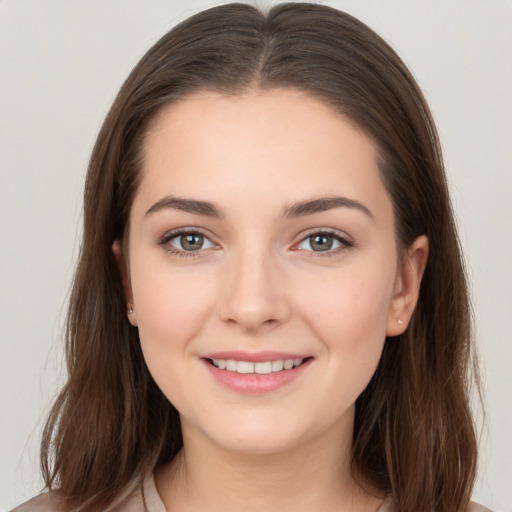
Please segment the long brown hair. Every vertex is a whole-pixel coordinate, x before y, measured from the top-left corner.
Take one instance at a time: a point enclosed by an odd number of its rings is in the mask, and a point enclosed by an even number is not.
[[[477,368],[472,353],[470,308],[463,264],[452,213],[437,134],[429,109],[412,75],[390,46],[364,24],[347,14],[326,6],[299,3],[276,5],[265,14],[246,4],[229,4],[201,12],[172,29],[149,50],[125,81],[104,123],[91,156],[85,188],[83,240],[69,305],[66,342],[69,378],[49,416],[43,438],[41,460],[46,485],[72,502],[90,510],[108,506],[128,484],[174,457],[183,445],[178,413],[159,390],[148,371],[141,352],[137,330],[128,323],[122,283],[112,252],[113,241],[125,239],[130,208],[137,189],[143,138],[149,124],[163,107],[197,90],[211,90],[235,95],[248,89],[294,88],[305,91],[352,119],[377,145],[382,178],[394,204],[397,243],[403,251],[421,234],[428,235],[429,257],[416,310],[405,334],[386,341],[380,364],[368,387],[356,402],[352,470],[384,493],[393,494],[399,512],[461,511],[467,506],[475,477],[477,450],[474,427],[468,403],[469,389]]]

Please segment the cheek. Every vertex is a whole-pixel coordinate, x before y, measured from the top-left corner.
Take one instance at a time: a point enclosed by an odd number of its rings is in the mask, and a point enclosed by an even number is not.
[[[372,372],[379,360],[386,334],[387,320],[391,297],[393,280],[391,274],[383,276],[369,270],[358,272],[348,271],[327,279],[317,281],[300,295],[303,305],[300,309],[304,312],[305,321],[318,339],[322,340],[324,349],[330,352],[330,360],[336,364],[346,366],[350,361],[350,371],[365,368]]]
[[[210,287],[207,279],[191,279],[190,272],[182,269],[170,269],[168,265],[138,265],[137,271],[132,272],[132,287],[141,347],[148,368],[156,383],[170,402],[181,411],[187,411],[189,400],[188,394],[193,392],[194,384],[189,377],[194,363],[193,341],[204,327],[211,309],[212,300]],[[198,270],[193,274],[198,278]]]
[[[165,265],[138,265],[139,272],[132,273],[132,286],[139,333],[142,346],[147,354],[153,349],[171,351],[179,346],[181,347],[194,337],[202,327],[212,305],[210,280],[201,278],[195,269],[193,279],[187,269],[171,268]]]

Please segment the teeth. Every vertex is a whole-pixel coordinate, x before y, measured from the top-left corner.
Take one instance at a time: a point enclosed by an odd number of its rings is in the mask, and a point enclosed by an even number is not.
[[[236,364],[236,371],[239,373],[245,374],[254,373],[255,368],[255,364],[250,362],[240,361],[239,360]]]
[[[271,369],[273,373],[274,372],[280,371],[284,369],[284,361],[280,360],[276,360],[278,361],[272,361],[271,365]]]
[[[272,373],[272,362],[268,361],[270,362],[263,362],[255,363],[255,373],[260,374],[268,374]]]
[[[269,374],[285,370],[289,370],[300,365],[303,361],[303,359],[298,359],[280,360],[261,362],[256,363],[244,361],[227,360],[217,359],[212,359],[213,365],[220,369],[235,372],[242,374]]]
[[[226,363],[226,367],[225,369],[229,371],[237,371],[237,362],[233,360],[227,360]]]

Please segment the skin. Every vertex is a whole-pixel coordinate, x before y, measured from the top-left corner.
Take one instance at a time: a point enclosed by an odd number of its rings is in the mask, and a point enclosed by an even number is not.
[[[145,360],[157,384],[180,412],[185,448],[172,463],[156,472],[157,488],[168,510],[339,510],[376,510],[382,501],[363,490],[349,472],[355,401],[368,383],[377,366],[386,337],[403,333],[414,309],[428,252],[427,238],[419,237],[399,262],[391,200],[381,180],[376,150],[370,139],[352,123],[316,99],[294,90],[254,91],[229,97],[210,92],[197,93],[161,111],[146,135],[141,184],[132,205],[126,261],[121,255],[120,242],[112,247],[123,272],[127,297],[133,308],[128,320],[138,327]],[[204,360],[205,353],[238,349],[251,354],[266,350],[304,354],[311,358],[298,377],[278,389],[264,393],[245,393],[226,388],[213,378]],[[347,198],[363,207],[341,206],[299,216],[283,217],[283,210],[297,203],[334,196]],[[217,217],[153,205],[170,196],[214,203],[223,216]],[[206,236],[200,250],[186,252],[175,229],[186,228]],[[310,236],[327,231],[334,248],[326,251],[313,250]]]

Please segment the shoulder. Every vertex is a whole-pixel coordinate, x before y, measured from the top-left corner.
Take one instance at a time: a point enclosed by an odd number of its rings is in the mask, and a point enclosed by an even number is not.
[[[377,512],[393,512],[397,509],[395,509],[393,498],[389,497],[384,500],[382,505]],[[474,502],[470,502],[465,512],[493,512],[484,506]]]
[[[468,507],[467,512],[492,512],[492,511],[484,506],[479,504],[475,502],[471,502]]]
[[[45,493],[35,497],[15,508],[10,512],[69,512],[69,508],[65,506],[64,500],[55,493]],[[139,512],[145,509],[141,486],[133,482],[104,512]]]
[[[53,493],[46,493],[35,497],[13,509],[11,512],[65,512],[63,501],[58,496]]]

